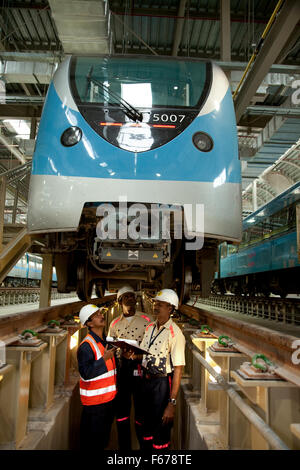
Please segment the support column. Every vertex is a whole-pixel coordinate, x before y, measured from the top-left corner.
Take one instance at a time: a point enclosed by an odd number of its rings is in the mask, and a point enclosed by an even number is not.
[[[3,436],[5,445],[8,438],[13,444],[14,448],[18,448],[26,434],[29,403],[31,366],[33,361],[38,357],[47,346],[44,342],[37,346],[7,346],[7,363],[13,366],[12,387],[10,390],[10,406],[1,412],[6,419],[7,434]]]
[[[231,45],[230,10],[230,0],[221,0],[221,8],[220,12],[221,16],[221,32],[220,37],[221,41],[220,48],[220,60],[226,62],[231,62]],[[230,70],[228,73],[230,74]]]
[[[3,241],[4,223],[4,212],[5,208],[6,190],[6,181],[4,177],[0,177],[0,252],[2,251],[3,245]]]
[[[35,139],[36,137],[37,118],[36,117],[32,117],[34,118],[31,118],[30,137],[30,139]]]
[[[253,183],[252,187],[253,189],[252,201],[253,205],[253,211],[254,213],[257,209],[257,180],[254,180]]]
[[[40,290],[40,300],[39,307],[41,308],[45,308],[50,306],[51,289],[52,280],[53,266],[53,256],[49,254],[45,255],[43,255],[43,261],[42,274]]]
[[[30,408],[36,408],[40,409],[43,408],[48,409],[54,401],[54,393],[56,366],[56,353],[58,344],[63,341],[67,335],[66,331],[62,330],[57,333],[45,333],[41,332],[39,336],[48,346],[39,357],[34,362],[32,366],[31,379]],[[63,366],[65,362],[64,359],[62,364]]]
[[[180,0],[180,2],[178,10],[178,17],[176,21],[175,31],[174,36],[172,50],[172,56],[177,56],[180,43],[182,38],[182,34],[184,23],[185,10],[186,2],[188,0]]]
[[[16,190],[14,200],[13,210],[12,219],[12,223],[15,224],[16,222],[17,208],[18,204],[19,192],[19,185],[18,183]]]
[[[297,240],[297,245],[298,261],[300,264],[300,205],[299,203],[296,207],[296,222]]]

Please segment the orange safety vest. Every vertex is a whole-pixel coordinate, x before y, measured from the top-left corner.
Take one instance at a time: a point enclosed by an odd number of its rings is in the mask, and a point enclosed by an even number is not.
[[[115,398],[117,392],[116,383],[116,368],[115,357],[106,361],[107,372],[91,379],[85,380],[80,376],[80,397],[83,405],[96,405],[108,402]],[[97,343],[93,337],[89,333],[81,343],[87,342],[93,350],[95,356],[95,360],[99,359],[103,356],[105,349],[101,343]]]

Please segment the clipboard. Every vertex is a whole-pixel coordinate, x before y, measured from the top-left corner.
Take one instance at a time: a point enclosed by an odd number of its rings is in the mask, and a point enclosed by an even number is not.
[[[136,341],[130,340],[128,340],[124,338],[118,338],[114,339],[107,337],[106,339],[107,343],[112,344],[112,345],[122,349],[128,349],[132,350],[135,354],[150,354],[147,350],[140,348],[137,344],[133,344],[137,342]]]

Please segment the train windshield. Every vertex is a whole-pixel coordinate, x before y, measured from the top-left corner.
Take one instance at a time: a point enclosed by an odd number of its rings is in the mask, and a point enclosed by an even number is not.
[[[176,60],[162,60],[134,58],[104,57],[77,57],[73,59],[71,70],[71,82],[75,98],[80,103],[91,103],[107,105],[113,105],[120,104],[135,114],[137,108],[168,107],[199,107],[204,100],[209,87],[209,75],[207,62]]]

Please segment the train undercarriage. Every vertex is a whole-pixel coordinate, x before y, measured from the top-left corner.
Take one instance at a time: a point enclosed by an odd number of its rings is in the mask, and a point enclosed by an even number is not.
[[[238,276],[219,279],[214,280],[212,288],[212,292],[216,294],[222,294],[231,293],[237,295],[259,296],[268,297],[272,294],[285,298],[289,294],[300,294],[299,273],[300,275],[299,267],[277,270],[250,274],[246,276]]]
[[[79,298],[84,301],[89,301],[94,288],[97,296],[102,297],[106,290],[112,292],[125,283],[129,283],[137,290],[145,289],[155,291],[165,287],[176,289],[181,301],[187,300],[192,288],[197,290],[202,297],[210,296],[210,289],[216,267],[217,245],[217,240],[205,238],[202,248],[198,250],[186,250],[186,244],[188,240],[184,236],[180,239],[174,237],[174,221],[172,217],[168,232],[168,237],[163,237],[162,219],[158,217],[156,233],[152,234],[147,238],[143,233],[143,225],[135,226],[135,233],[140,233],[139,237],[120,238],[122,218],[118,217],[116,238],[103,237],[103,232],[99,233],[99,222],[101,218],[97,217],[95,207],[84,207],[78,230],[74,232],[58,232],[45,234],[39,240],[39,244],[32,247],[35,253],[46,254],[52,254],[57,276],[57,286],[58,292],[67,292],[76,291]],[[131,222],[127,220],[127,229]]]

